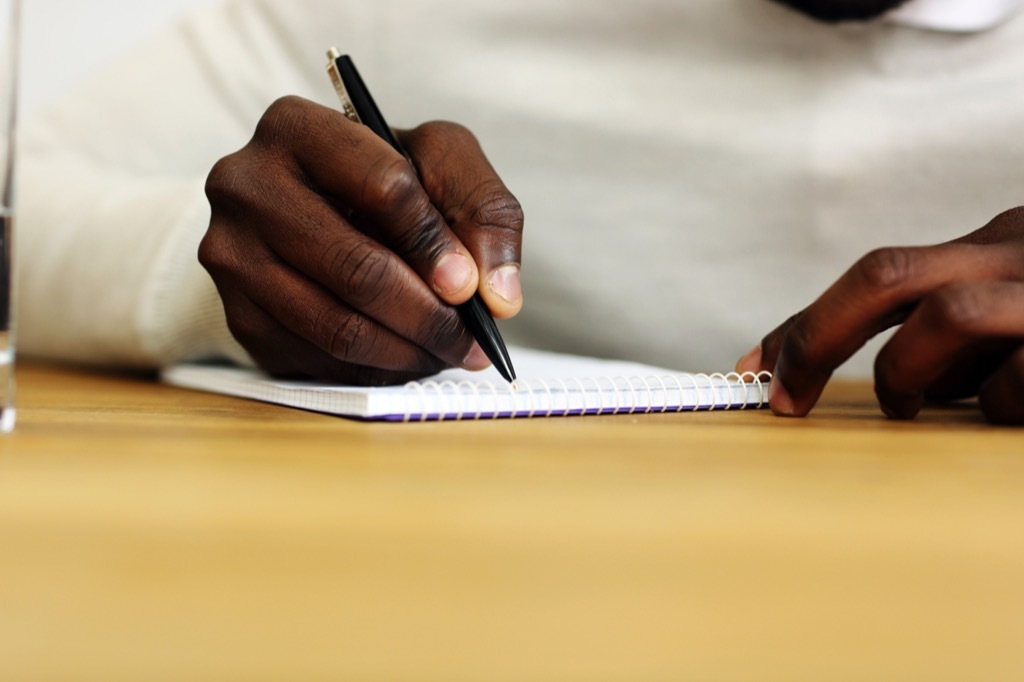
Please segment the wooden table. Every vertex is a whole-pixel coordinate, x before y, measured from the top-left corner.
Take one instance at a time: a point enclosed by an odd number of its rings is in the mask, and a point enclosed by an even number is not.
[[[142,378],[26,365],[19,372],[19,422],[15,433],[0,440],[0,680],[1007,680],[1024,678],[1024,431],[985,426],[971,406],[929,410],[915,423],[894,423],[880,416],[866,384],[835,384],[807,420],[785,420],[760,412],[569,418],[474,423],[368,424],[166,387]]]

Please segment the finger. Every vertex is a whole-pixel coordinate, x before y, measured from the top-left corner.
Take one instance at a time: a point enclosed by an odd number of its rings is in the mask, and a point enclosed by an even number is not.
[[[451,230],[424,190],[414,168],[403,156],[365,126],[353,123],[340,113],[297,98],[284,98],[273,104],[261,121],[258,137],[269,141],[283,140],[293,154],[298,168],[313,187],[335,199],[372,224],[387,246],[411,267],[445,301],[452,304],[464,303],[477,289],[479,275],[471,254]]]
[[[358,231],[319,195],[292,175],[285,173],[274,179],[275,193],[258,193],[244,202],[246,210],[232,216],[233,224],[274,227],[259,231],[268,248],[257,252],[251,238],[233,237],[231,227],[209,231],[201,248],[207,270],[230,273],[236,281],[249,283],[247,293],[284,322],[287,313],[271,300],[288,295],[281,305],[294,306],[291,328],[319,334],[308,339],[329,351],[327,329],[340,323],[339,312],[322,317],[321,331],[315,333],[310,322],[295,318],[309,314],[309,305],[318,304],[321,312],[326,309],[323,297],[306,300],[300,294],[288,294],[298,284],[284,272],[284,263],[323,286],[339,301],[449,364],[478,369],[480,364],[472,337],[462,324],[455,310],[441,302],[412,269],[392,251]],[[244,241],[250,246],[244,254],[237,253],[236,244]],[[361,331],[375,331],[364,326]],[[288,201],[276,200],[283,195]]]
[[[273,263],[261,268],[261,277],[248,279],[242,290],[245,296],[285,328],[338,360],[387,370],[435,373],[449,364],[369,317],[343,304],[322,287],[281,263]],[[458,349],[455,354],[464,356],[469,352]]]
[[[980,342],[1008,339],[1024,339],[1024,284],[1016,282],[986,281],[957,283],[938,288],[925,296],[900,328],[879,352],[875,365],[875,390],[883,410],[890,417],[905,419],[913,418],[921,408],[926,390],[946,375],[957,364],[971,357],[971,348]],[[970,364],[978,367],[977,360],[969,359]]]
[[[1008,270],[1009,254],[977,245],[941,245],[932,247],[890,248],[876,250],[861,259],[797,318],[785,333],[777,357],[770,396],[771,408],[779,415],[804,416],[813,407],[833,371],[873,336],[903,319],[918,300],[928,292],[952,282],[996,278]]]
[[[300,376],[345,385],[380,385],[399,384],[431,374],[437,370],[409,371],[398,371],[341,361],[287,329],[258,306],[244,297],[236,294],[231,296],[230,305],[235,314],[228,319],[229,330],[246,349],[257,365],[272,375],[286,377]]]
[[[454,123],[434,122],[400,133],[401,141],[415,163],[424,188],[453,231],[467,247],[479,268],[481,281],[479,292],[495,316],[504,319],[515,315],[522,308],[522,292],[520,282],[523,213],[519,203],[502,181],[486,158],[477,140],[468,129]]]
[[[983,413],[991,423],[1007,425],[1024,425],[1024,373],[1024,346],[1010,355],[982,387],[979,393],[979,402]]]
[[[756,374],[763,371],[773,371],[782,342],[786,334],[799,318],[802,313],[796,313],[764,337],[759,344],[749,351],[737,361],[735,370],[739,373],[752,373]]]
[[[996,216],[984,226],[972,232],[951,241],[950,243],[990,244],[1018,241],[1024,232],[1024,206],[1019,206],[1005,211]]]
[[[956,362],[926,388],[924,394],[925,402],[946,402],[960,400],[978,395],[982,385],[1020,344],[1015,340],[988,339],[974,344],[959,354]]]

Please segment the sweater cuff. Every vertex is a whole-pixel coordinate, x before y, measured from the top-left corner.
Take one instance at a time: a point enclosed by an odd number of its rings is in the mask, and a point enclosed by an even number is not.
[[[160,365],[192,360],[227,359],[238,364],[253,365],[251,357],[233,337],[228,328],[222,303],[213,281],[198,260],[198,246],[209,224],[210,210],[200,181],[189,195],[195,197],[182,214],[178,224],[164,244],[153,265],[153,273],[139,299],[138,330],[145,355],[152,358]]]

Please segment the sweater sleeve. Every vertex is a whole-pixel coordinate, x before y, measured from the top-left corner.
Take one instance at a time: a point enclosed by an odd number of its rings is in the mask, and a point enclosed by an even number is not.
[[[197,259],[198,245],[209,222],[209,207],[202,187],[215,160],[244,146],[264,109],[278,96],[308,89],[307,64],[298,63],[279,16],[260,3],[231,2],[191,15],[105,67],[26,122],[21,131],[15,235],[18,344],[21,355],[109,366],[151,368],[186,359],[215,356],[248,363],[247,353],[231,338],[216,289]]]
[[[196,250],[210,216],[203,194],[201,178],[138,177],[108,168],[98,168],[71,154],[27,156],[20,171],[19,215],[15,245],[18,262],[18,335],[21,354],[90,364],[146,368],[199,357],[227,357],[243,363],[247,357],[228,332],[221,303],[210,278],[197,261]]]

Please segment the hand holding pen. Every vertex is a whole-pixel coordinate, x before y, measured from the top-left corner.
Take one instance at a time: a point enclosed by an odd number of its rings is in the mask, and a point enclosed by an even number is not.
[[[453,123],[429,123],[400,134],[401,143],[414,165],[366,126],[352,123],[333,109],[288,96],[268,107],[248,145],[215,164],[206,185],[212,211],[210,225],[200,247],[200,259],[218,287],[230,330],[257,363],[272,374],[309,376],[329,381],[368,384],[398,383],[454,365],[477,369],[491,364],[454,307],[478,292],[496,318],[513,316],[522,305],[519,281],[522,217],[518,204],[491,167],[472,134]]]
[[[328,53],[328,73],[339,97],[344,115],[353,122],[364,124],[412,163],[414,163],[385,121],[351,59],[346,55],[341,55],[336,48],[329,48]],[[464,322],[486,355],[505,379],[515,386],[516,375],[503,340],[491,315],[481,297],[474,293],[470,299],[458,304],[458,310]],[[489,283],[492,289],[501,273],[494,273]]]

